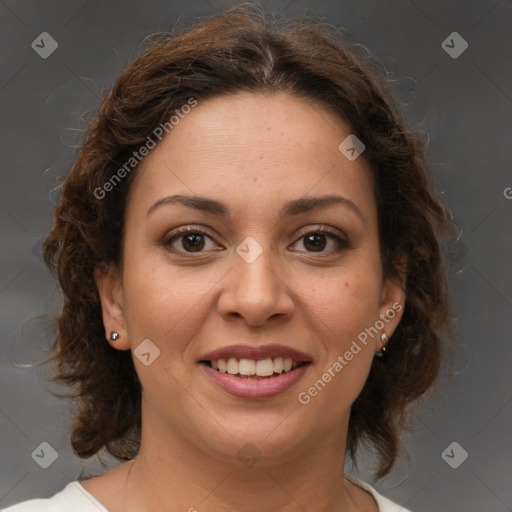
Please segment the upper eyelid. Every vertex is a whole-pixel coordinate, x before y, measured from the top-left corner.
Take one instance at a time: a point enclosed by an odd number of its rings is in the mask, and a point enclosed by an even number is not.
[[[183,236],[188,233],[199,232],[213,238],[215,237],[208,228],[198,225],[186,225],[175,228],[163,238],[168,239],[177,236]],[[344,231],[339,228],[335,228],[325,224],[318,224],[299,229],[296,233],[296,235],[304,236],[311,232],[316,232],[325,231],[326,233],[344,237],[348,239],[348,237]]]
[[[317,224],[316,226],[301,228],[297,233],[298,235],[303,236],[311,232],[324,232],[338,236],[341,236],[347,239],[349,238],[344,231],[338,228],[335,228],[325,224]]]

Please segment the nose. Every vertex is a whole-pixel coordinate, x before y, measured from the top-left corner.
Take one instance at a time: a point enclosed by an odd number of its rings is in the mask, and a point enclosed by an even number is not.
[[[233,252],[233,267],[223,281],[223,287],[217,304],[218,312],[225,318],[242,317],[249,326],[261,326],[272,319],[286,319],[292,317],[295,307],[291,285],[283,272],[282,265],[279,265],[271,248],[267,246],[255,260],[245,259],[237,253]]]

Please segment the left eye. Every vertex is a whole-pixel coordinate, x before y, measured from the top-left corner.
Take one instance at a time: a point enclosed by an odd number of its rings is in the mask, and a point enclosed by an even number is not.
[[[348,240],[330,231],[323,229],[318,230],[313,230],[303,234],[298,241],[303,240],[303,244],[306,248],[308,246],[314,250],[306,252],[337,252],[349,248],[349,244]],[[336,246],[333,251],[325,251],[323,250],[327,244],[326,239],[334,242]]]
[[[205,231],[197,228],[187,226],[179,229],[173,233],[162,242],[164,246],[175,252],[183,251],[190,254],[203,252],[206,243],[206,239],[213,240]],[[303,239],[303,246],[312,250],[305,251],[314,253],[337,252],[349,248],[349,243],[347,239],[325,229],[318,229],[302,233],[296,244]],[[328,240],[334,241],[336,246],[332,251],[324,251]],[[181,249],[175,248],[175,243],[181,239]]]

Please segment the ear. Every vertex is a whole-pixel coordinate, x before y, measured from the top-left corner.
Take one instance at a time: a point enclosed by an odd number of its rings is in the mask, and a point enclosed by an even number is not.
[[[381,299],[379,311],[382,328],[380,331],[379,337],[383,332],[387,335],[388,339],[392,338],[393,333],[396,329],[402,317],[405,305],[406,295],[403,284],[391,279],[386,279],[382,288]],[[379,351],[384,347],[384,343],[379,340],[377,351]]]
[[[126,323],[124,315],[122,289],[122,285],[118,268],[113,265],[108,265],[104,267],[97,267],[94,273],[94,277],[96,285],[100,298],[102,309],[103,322],[105,329],[105,334],[106,338],[113,348],[120,350],[130,350],[130,345],[126,329]],[[119,335],[116,341],[111,340],[111,333],[116,331]]]

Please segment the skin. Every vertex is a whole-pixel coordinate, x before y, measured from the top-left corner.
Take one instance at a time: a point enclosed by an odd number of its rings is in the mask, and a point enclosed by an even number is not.
[[[282,93],[271,95],[244,93],[203,101],[198,104],[141,163],[128,197],[122,268],[111,266],[108,275],[96,272],[106,334],[116,330],[121,337],[111,345],[119,350],[133,350],[147,338],[161,350],[160,356],[147,367],[135,356],[134,363],[143,387],[142,402],[143,427],[140,454],[134,459],[99,477],[84,481],[82,485],[112,512],[161,510],[236,511],[378,511],[377,505],[369,493],[342,478],[350,407],[363,387],[376,352],[383,348],[379,336],[369,337],[367,345],[305,406],[296,397],[314,383],[351,345],[361,331],[371,326],[396,303],[404,304],[405,296],[400,284],[383,279],[379,249],[376,204],[368,165],[362,156],[350,162],[337,147],[351,132],[349,126],[311,102]],[[197,361],[206,352],[240,342],[258,345],[276,343],[292,346],[311,355],[313,362],[299,383],[276,397],[256,400],[232,397],[207,378]],[[362,217],[343,204],[286,218],[278,216],[283,203],[292,199],[335,194],[356,204]],[[224,202],[233,212],[224,218],[176,204],[162,206],[147,214],[154,202],[171,194],[200,195]],[[172,242],[173,252],[162,242],[175,228],[189,224],[207,232],[197,253],[183,237]],[[333,239],[322,238],[319,253],[300,229],[316,233],[323,223],[349,240],[350,248],[339,248]],[[264,252],[249,264],[234,250],[248,235],[255,239]],[[249,442],[261,457],[249,468],[236,455]],[[390,338],[402,315],[399,311],[383,328]]]

